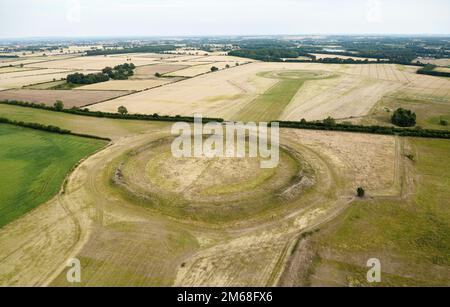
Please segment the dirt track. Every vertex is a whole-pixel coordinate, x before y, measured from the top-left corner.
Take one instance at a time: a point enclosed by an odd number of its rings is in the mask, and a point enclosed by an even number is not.
[[[223,226],[169,219],[160,213],[128,202],[113,188],[107,184],[114,165],[129,149],[142,147],[150,141],[166,135],[167,131],[154,132],[120,139],[111,146],[86,160],[71,174],[64,192],[21,219],[0,230],[0,240],[2,247],[0,254],[0,285],[66,285],[64,269],[67,259],[76,256],[89,265],[84,276],[86,285],[211,285],[235,286],[244,285],[260,286],[276,284],[296,239],[301,232],[315,227],[333,218],[350,203],[353,197],[349,192],[352,187],[345,183],[345,172],[349,177],[355,166],[364,165],[368,159],[383,159],[383,153],[396,154],[390,138],[374,136],[374,157],[351,153],[351,158],[344,147],[339,147],[338,143],[359,144],[368,138],[364,135],[316,132],[312,131],[289,131],[284,132],[284,141],[299,150],[316,172],[319,189],[305,195],[298,203],[249,220]],[[369,176],[381,176],[390,165],[376,164],[374,169],[359,168]],[[380,191],[391,188],[389,179],[386,184],[373,188]],[[338,135],[342,141],[334,144],[329,142]],[[320,153],[314,149],[322,145],[326,150]],[[329,191],[326,195],[319,192],[323,189]],[[114,276],[126,276],[118,280]],[[360,159],[352,159],[356,154]]]

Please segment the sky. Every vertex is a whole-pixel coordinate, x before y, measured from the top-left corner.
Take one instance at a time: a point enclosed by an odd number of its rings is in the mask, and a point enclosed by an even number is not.
[[[0,0],[0,38],[65,37],[174,36],[246,35],[265,35],[332,34],[450,34],[450,0],[444,0]]]

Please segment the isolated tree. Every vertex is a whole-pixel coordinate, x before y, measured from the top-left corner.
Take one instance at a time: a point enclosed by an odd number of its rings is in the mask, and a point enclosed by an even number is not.
[[[60,111],[62,111],[64,109],[64,105],[62,101],[61,100],[57,100],[54,104],[54,106],[55,110]]]
[[[402,127],[412,127],[416,125],[416,114],[409,110],[404,109],[402,108],[398,108],[394,113],[391,119],[392,123],[395,125]]]
[[[448,121],[443,119],[440,120],[440,125],[444,126],[448,126]]]
[[[128,111],[126,107],[122,106],[121,105],[118,109],[118,113],[122,115],[128,114]]]
[[[163,76],[158,72],[156,72],[155,75],[155,77],[159,78]]]
[[[358,187],[357,190],[357,195],[359,198],[363,198],[365,196],[365,192],[364,188],[360,187]]]
[[[228,63],[226,66],[227,69],[231,67],[230,66]]]
[[[219,71],[219,68],[218,68],[214,66],[212,67],[211,68],[211,72],[215,72]]]

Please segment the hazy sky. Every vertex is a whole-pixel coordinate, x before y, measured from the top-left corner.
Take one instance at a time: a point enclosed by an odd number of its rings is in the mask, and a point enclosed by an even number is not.
[[[167,36],[190,35],[244,35],[267,34],[418,34],[450,34],[450,0],[445,0],[0,0],[0,38],[47,36]]]

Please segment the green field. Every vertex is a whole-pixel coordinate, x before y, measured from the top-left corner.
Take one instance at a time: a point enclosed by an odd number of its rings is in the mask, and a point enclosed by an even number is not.
[[[288,105],[306,81],[325,78],[320,72],[288,71],[286,72],[269,72],[258,74],[262,77],[271,78],[279,80],[274,86],[245,106],[241,111],[235,120],[244,121],[253,121],[268,122],[279,119],[284,110]]]
[[[105,141],[97,140],[66,135],[62,135],[23,128],[5,124],[0,124],[0,168],[2,172],[0,179],[0,227],[4,226],[50,199],[59,191],[68,172],[83,158],[96,151],[106,145]]]
[[[404,198],[356,201],[345,215],[322,230],[317,240],[318,252],[310,282],[313,284],[342,285],[342,282],[355,285],[368,285],[366,281],[366,261],[370,258],[377,258],[381,260],[383,273],[381,286],[417,286],[450,285],[450,209],[449,205],[450,191],[450,142],[438,140],[408,139],[416,156],[410,168],[415,189]]]

